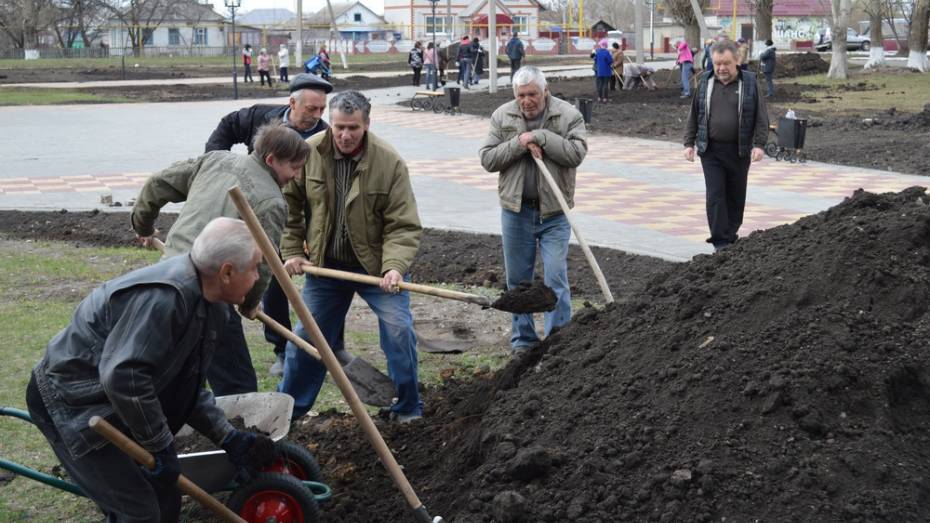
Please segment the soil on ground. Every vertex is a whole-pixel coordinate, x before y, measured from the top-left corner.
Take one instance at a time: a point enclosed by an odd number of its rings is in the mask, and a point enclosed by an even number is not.
[[[804,94],[820,89],[790,81],[790,75],[824,72],[827,65],[817,54],[779,56],[778,69],[784,79],[776,85],[776,96],[767,99],[770,124],[774,124],[792,108],[798,117],[808,120],[803,155],[810,160],[930,176],[930,103],[919,113],[903,113],[891,108],[885,111],[863,111],[842,115],[807,110],[804,106],[812,100]],[[654,92],[643,89],[611,92],[610,103],[595,103],[588,129],[597,132],[671,141],[682,144],[691,100],[681,98],[678,71],[662,70],[654,75],[658,88]],[[485,92],[477,92],[461,97],[461,110],[466,113],[489,117],[496,108],[514,99],[512,92],[505,88],[492,95]],[[596,99],[593,75],[589,78],[560,79],[552,78],[549,89],[554,95],[573,103],[578,98]],[[865,82],[851,85],[850,90],[865,89]],[[776,136],[770,132],[769,142],[775,143]]]

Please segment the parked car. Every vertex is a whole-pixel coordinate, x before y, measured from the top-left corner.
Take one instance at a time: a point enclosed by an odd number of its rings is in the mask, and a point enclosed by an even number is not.
[[[870,47],[870,37],[866,35],[857,33],[851,28],[847,28],[847,50],[856,50],[869,51]],[[827,51],[832,49],[832,40],[828,37],[823,41],[818,43],[815,47],[817,51]]]

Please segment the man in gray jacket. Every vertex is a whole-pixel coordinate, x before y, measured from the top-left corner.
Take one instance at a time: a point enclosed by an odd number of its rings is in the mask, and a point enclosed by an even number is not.
[[[190,252],[123,275],[101,285],[79,304],[71,323],[48,343],[46,353],[33,370],[27,390],[27,404],[33,420],[48,441],[68,475],[107,516],[107,521],[158,522],[178,521],[182,499],[175,485],[181,470],[172,436],[186,423],[226,450],[228,458],[242,473],[257,435],[235,429],[215,404],[213,394],[203,387],[204,373],[215,352],[225,350],[217,342],[229,312],[226,304],[240,304],[256,281],[261,254],[244,223],[227,217],[211,221],[196,239]],[[155,456],[155,469],[145,469],[87,426],[93,415],[104,418]]]
[[[247,156],[225,151],[213,151],[191,160],[179,162],[149,178],[138,196],[131,215],[132,227],[144,244],[148,244],[155,231],[154,224],[161,208],[169,202],[186,202],[166,239],[165,257],[175,256],[189,250],[194,239],[209,221],[219,216],[238,217],[238,211],[226,192],[237,184],[243,192],[273,244],[278,246],[288,210],[280,188],[301,174],[309,152],[309,145],[292,129],[276,122],[261,127],[256,134],[253,153]],[[225,352],[208,370],[207,377],[214,392],[219,396],[257,391],[257,380],[238,314],[230,305],[229,323],[223,331],[220,342]],[[247,317],[253,317],[271,277],[267,263],[260,266],[260,278],[239,308]]]
[[[482,165],[488,172],[499,172],[499,197],[502,208],[502,238],[508,289],[533,279],[537,245],[541,250],[545,284],[553,289],[558,299],[555,310],[545,314],[545,334],[568,323],[571,317],[570,291],[567,274],[567,258],[571,228],[554,194],[538,170],[533,157],[542,158],[569,206],[573,206],[576,167],[581,164],[587,152],[586,131],[582,115],[571,105],[550,95],[545,77],[538,68],[526,66],[518,70],[511,82],[516,100],[500,106],[492,115],[489,135],[479,151]],[[515,356],[534,347],[539,341],[531,314],[514,314],[512,325],[511,347]]]

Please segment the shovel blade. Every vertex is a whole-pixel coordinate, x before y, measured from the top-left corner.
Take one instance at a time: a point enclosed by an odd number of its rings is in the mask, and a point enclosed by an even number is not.
[[[342,366],[343,370],[355,389],[362,402],[368,405],[379,407],[390,406],[395,396],[395,387],[391,379],[362,358],[356,357]]]

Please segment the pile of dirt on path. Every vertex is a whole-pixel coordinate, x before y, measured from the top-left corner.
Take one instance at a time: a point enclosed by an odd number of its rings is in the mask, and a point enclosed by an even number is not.
[[[809,53],[791,54],[779,54],[776,59],[775,78],[791,78],[826,73],[829,69],[829,63],[824,60],[819,54],[808,52]],[[757,67],[751,67],[752,70],[757,70]]]
[[[491,287],[499,289],[506,288],[501,241],[500,236],[433,229],[425,229],[418,254],[411,269],[411,280],[422,283],[445,283]],[[76,212],[58,211],[52,212],[0,211],[0,234],[14,239],[68,241],[87,246],[104,247],[137,245],[127,212],[104,212],[96,211]],[[654,275],[675,264],[651,257],[630,254],[607,248],[591,247],[617,300],[623,300],[638,293]],[[600,292],[596,279],[579,247],[571,245],[568,258],[570,287],[576,296],[600,301]],[[160,215],[156,223],[160,238],[165,238],[177,215],[165,213]],[[541,275],[541,264],[536,270]]]
[[[454,383],[426,391],[426,419],[410,425],[382,427],[390,446],[429,511],[456,522],[769,521],[927,521],[930,517],[930,356],[926,341],[930,332],[930,198],[921,187],[877,196],[861,191],[834,208],[787,225],[754,234],[720,254],[700,257],[654,278],[645,294],[626,304],[579,312],[570,325],[546,341],[533,355],[512,362],[493,379]],[[313,447],[336,496],[323,510],[332,521],[389,522],[408,520],[403,501],[351,419],[329,413],[310,422],[294,424],[290,437]]]

